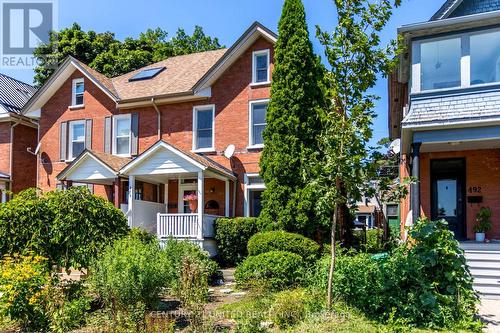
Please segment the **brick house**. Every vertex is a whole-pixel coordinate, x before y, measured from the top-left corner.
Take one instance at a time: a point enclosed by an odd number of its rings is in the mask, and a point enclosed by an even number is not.
[[[124,75],[112,78],[102,75],[76,59],[69,57],[28,102],[23,111],[24,115],[39,120],[39,141],[38,186],[44,190],[52,190],[61,187],[80,185],[88,186],[94,193],[107,199],[123,210],[131,226],[144,228],[163,238],[171,236],[198,242],[213,254],[213,221],[218,216],[257,216],[260,211],[260,198],[264,185],[258,174],[266,109],[270,94],[270,83],[273,64],[273,47],[277,37],[273,32],[256,22],[228,49],[204,52],[170,58]],[[196,202],[185,202],[184,197],[191,194],[198,196]]]
[[[30,119],[21,115],[21,109],[36,90],[34,87],[5,75],[0,74],[0,203],[7,200],[7,190],[17,193],[22,190],[36,185],[36,158],[34,154],[37,144],[37,125]],[[34,153],[30,153],[29,149]]]
[[[448,0],[428,22],[405,25],[397,29],[406,46],[406,52],[401,56],[398,70],[389,78],[389,128],[391,139],[401,139],[401,153],[400,174],[402,178],[413,174],[419,182],[412,186],[410,196],[401,203],[401,226],[409,225],[422,215],[434,220],[445,219],[458,240],[475,239],[473,228],[477,212],[484,206],[492,208],[493,229],[487,233],[487,239],[500,239],[500,28],[500,2],[491,0]]]

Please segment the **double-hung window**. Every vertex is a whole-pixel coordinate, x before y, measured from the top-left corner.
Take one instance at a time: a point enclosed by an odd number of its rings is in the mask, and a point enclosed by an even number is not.
[[[215,109],[214,105],[208,105],[206,106],[198,106],[194,107],[193,112],[193,151],[214,151],[214,115]]]
[[[253,52],[253,58],[252,65],[253,69],[252,78],[252,84],[265,84],[270,82],[269,63],[270,65],[270,53],[269,49],[265,49],[267,50],[262,50]]]
[[[268,104],[269,100],[261,100],[259,101],[254,101],[250,102],[249,127],[249,148],[259,148],[263,147],[263,132],[265,128],[266,124],[266,116]]]
[[[68,154],[69,160],[73,160],[75,158],[83,152],[85,148],[85,121],[83,120],[81,121],[73,121],[69,122],[69,139]]]
[[[262,195],[266,187],[262,178],[257,174],[245,174],[244,179],[244,199],[245,203],[244,208],[244,215],[247,217],[258,217],[262,209]]]
[[[131,114],[125,115],[119,115],[113,117],[113,142],[112,146],[114,155],[123,156],[131,156]]]
[[[79,79],[74,79],[72,82],[72,106],[83,106],[84,104],[84,79],[82,78],[77,78]]]

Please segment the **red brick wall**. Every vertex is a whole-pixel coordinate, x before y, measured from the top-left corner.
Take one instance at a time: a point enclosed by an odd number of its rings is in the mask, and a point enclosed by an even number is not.
[[[204,101],[159,105],[162,115],[162,139],[186,150],[192,150],[193,106],[198,105],[215,104],[215,152],[210,157],[238,174],[238,182],[236,200],[236,215],[243,215],[243,203],[244,173],[259,172],[260,151],[248,151],[249,119],[249,101],[270,97],[270,86],[251,86],[252,74],[252,52],[256,50],[271,49],[271,64],[273,55],[273,45],[264,39],[259,39],[232,65],[212,87],[212,97]],[[103,151],[104,117],[115,114],[133,112],[139,113],[139,153],[144,151],[157,141],[157,113],[151,106],[117,112],[115,103],[89,80],[85,78],[85,108],[70,111],[72,79],[84,76],[76,71],[42,109],[42,117],[40,125],[42,161],[39,173],[39,186],[46,190],[55,188],[57,182],[55,178],[68,164],[59,160],[59,128],[62,121],[93,119],[92,150]],[[236,150],[232,164],[221,154],[229,144],[235,144]],[[175,186],[169,186],[169,203],[173,198]],[[95,189],[96,194],[103,193],[96,184]]]
[[[11,126],[10,122],[0,122],[0,172],[7,174],[11,173],[10,172],[10,126]]]
[[[483,204],[472,204],[466,203],[466,215],[467,237],[470,239],[474,239],[473,227],[476,215],[482,206],[490,207],[493,213],[492,215],[493,229],[487,233],[487,238],[500,238],[500,149],[491,149],[489,150],[475,150],[454,152],[422,153],[420,161],[421,165],[421,205],[426,216],[431,216],[431,196],[430,161],[434,159],[459,158],[465,158],[466,164],[466,189],[472,186],[480,186],[482,190]]]
[[[25,189],[36,186],[37,157],[27,151],[27,148],[31,148],[33,152],[37,145],[37,130],[38,129],[20,124],[13,128],[13,157],[12,164],[13,162],[12,179],[12,190],[15,194]]]

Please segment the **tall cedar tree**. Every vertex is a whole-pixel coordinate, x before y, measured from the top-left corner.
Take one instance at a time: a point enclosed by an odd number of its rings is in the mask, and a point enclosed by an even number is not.
[[[324,104],[324,95],[321,83],[324,77],[324,68],[315,54],[309,36],[304,7],[301,0],[285,0],[278,29],[279,36],[275,46],[274,65],[271,92],[272,97],[267,112],[267,125],[263,135],[265,144],[260,162],[261,174],[266,184],[266,189],[263,195],[263,208],[259,220],[267,226],[301,233],[315,237],[321,228],[321,220],[315,216],[315,203],[319,195],[309,186],[313,171],[310,167],[318,156],[318,138],[321,129],[319,111]]]
[[[326,110],[321,139],[322,147],[321,176],[316,179],[316,183],[325,195],[318,202],[319,209],[332,212],[331,221],[331,262],[328,287],[328,307],[332,306],[332,285],[335,266],[336,234],[342,207],[360,200],[370,179],[369,170],[372,164],[369,156],[368,143],[372,136],[372,120],[376,115],[374,111],[375,103],[379,98],[367,92],[376,84],[377,75],[387,75],[396,64],[395,57],[400,50],[396,41],[392,41],[386,46],[380,41],[380,34],[392,15],[392,8],[400,5],[400,0],[334,0],[337,10],[338,24],[332,34],[317,29],[320,40],[326,49],[326,56],[332,68],[329,78],[329,93],[332,103]]]

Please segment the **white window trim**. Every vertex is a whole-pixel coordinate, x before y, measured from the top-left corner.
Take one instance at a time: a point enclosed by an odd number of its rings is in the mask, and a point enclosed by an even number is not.
[[[210,104],[208,105],[201,105],[193,107],[193,115],[192,138],[193,138],[192,145],[192,152],[215,152],[215,104]],[[212,142],[211,147],[201,148],[197,148],[197,115],[198,111],[206,111],[211,108],[212,116]]]
[[[244,216],[249,218],[250,214],[250,200],[249,202],[250,195],[250,191],[253,190],[265,190],[266,188],[265,184],[261,184],[249,185],[249,179],[252,178],[257,178],[261,176],[257,173],[246,173],[244,176]]]
[[[77,79],[73,79],[72,84],[72,103],[70,107],[73,108],[83,107],[84,105],[84,103],[76,105],[76,85],[79,83],[83,83],[84,85],[84,92],[85,90],[84,78],[77,78]]]
[[[270,80],[270,52],[269,48],[264,50],[254,51],[252,54],[252,81],[251,85],[253,86],[260,85],[267,85],[271,83]],[[260,55],[266,55],[267,57],[267,80],[264,82],[256,82],[257,76],[257,64],[256,57]]]
[[[254,144],[253,141],[253,128],[254,130],[253,121],[253,107],[254,105],[263,104],[269,104],[270,99],[259,99],[261,100],[257,100],[251,101],[249,103],[249,123],[248,121],[249,127],[249,136],[248,145],[247,149],[259,149],[264,147],[264,144]]]
[[[464,89],[472,87],[477,88],[500,85],[500,82],[494,82],[471,85],[471,70],[470,47],[470,37],[474,35],[478,35],[500,31],[500,28],[492,28],[483,30],[452,34],[444,36],[421,39],[412,42],[412,65],[410,83],[412,94],[426,93],[433,93],[445,91],[450,91]],[[438,89],[421,90],[421,43],[452,39],[456,38],[461,38],[461,47],[462,51],[460,65],[460,69],[461,85],[457,87]]]
[[[73,156],[73,142],[76,142],[74,141],[73,140],[73,129],[74,125],[79,125],[79,124],[83,125],[84,129],[84,136],[83,143],[85,147],[86,139],[86,121],[84,120],[77,120],[75,121],[71,121],[68,123],[69,129],[69,133],[67,143],[68,141],[68,157],[66,161],[72,161],[78,156]]]
[[[122,114],[124,115],[119,115],[113,116],[113,120],[112,121],[113,123],[112,128],[112,154],[116,156],[125,157],[131,157],[132,145],[131,116],[131,114]],[[128,119],[130,124],[129,141],[129,153],[127,154],[117,154],[116,150],[117,148],[116,139],[118,138],[116,134],[117,134],[117,121],[121,119]]]

